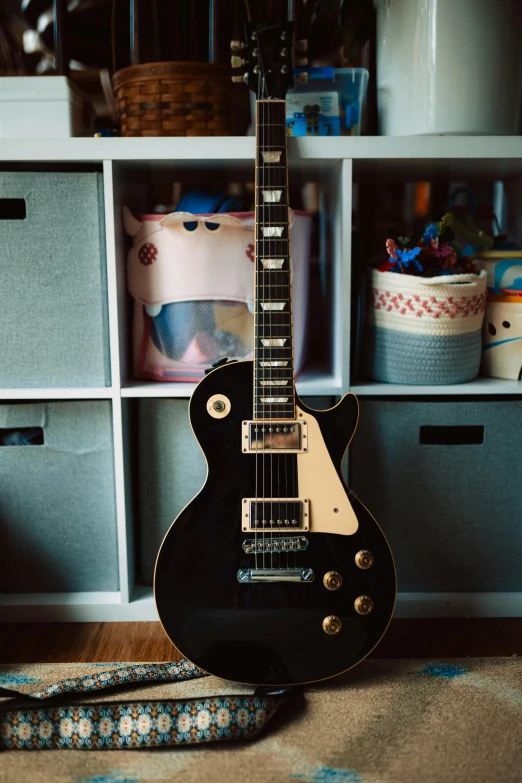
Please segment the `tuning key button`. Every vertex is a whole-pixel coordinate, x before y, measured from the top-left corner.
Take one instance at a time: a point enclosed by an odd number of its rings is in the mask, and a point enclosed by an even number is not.
[[[361,615],[367,615],[371,613],[373,609],[373,601],[369,596],[363,595],[357,598],[354,602],[354,607],[357,613]]]
[[[300,84],[308,84],[309,78],[309,76],[307,72],[302,72],[295,77],[295,82],[299,83]]]
[[[244,50],[245,46],[243,42],[239,40],[231,40],[230,45],[231,50],[234,51],[239,51]]]
[[[374,562],[374,557],[372,553],[368,550],[360,550],[355,556],[355,562],[357,566],[361,569],[365,570],[371,568]]]
[[[233,55],[230,60],[232,69],[233,68],[238,68],[243,66],[246,62],[242,57],[235,55]]]
[[[231,78],[232,82],[237,83],[245,83],[246,81],[246,79],[244,75],[242,76],[232,76]]]
[[[329,635],[335,635],[339,633],[342,627],[342,623],[339,617],[331,615],[323,619],[322,625],[324,632]]]
[[[308,64],[308,58],[304,57],[300,57],[295,59],[294,63],[296,67],[300,67],[307,66]]]
[[[295,47],[298,52],[299,51],[304,52],[308,50],[308,40],[306,39],[302,39],[297,41],[296,40]]]
[[[323,583],[326,588],[331,591],[337,590],[341,587],[342,583],[342,577],[340,573],[336,571],[329,571],[324,575],[323,579]]]

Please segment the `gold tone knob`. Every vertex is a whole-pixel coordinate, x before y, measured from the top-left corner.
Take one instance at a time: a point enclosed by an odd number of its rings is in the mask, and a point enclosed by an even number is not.
[[[324,618],[322,625],[324,631],[329,635],[335,635],[339,633],[342,627],[342,623],[339,617],[331,615]]]
[[[323,579],[323,583],[326,589],[333,591],[337,590],[341,587],[342,583],[342,578],[341,574],[336,571],[329,571],[324,575]]]
[[[354,607],[357,613],[362,615],[366,615],[371,613],[373,609],[373,601],[369,596],[363,595],[356,598],[354,603]]]
[[[358,567],[363,570],[368,569],[373,565],[374,561],[374,557],[372,553],[367,550],[360,550],[355,556],[355,562]]]

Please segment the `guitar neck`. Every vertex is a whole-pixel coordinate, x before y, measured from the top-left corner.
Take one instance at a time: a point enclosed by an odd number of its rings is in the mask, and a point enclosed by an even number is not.
[[[256,105],[255,237],[255,336],[254,359],[254,419],[295,419],[295,390],[293,364],[293,343],[288,203],[287,153],[284,100],[257,100]]]

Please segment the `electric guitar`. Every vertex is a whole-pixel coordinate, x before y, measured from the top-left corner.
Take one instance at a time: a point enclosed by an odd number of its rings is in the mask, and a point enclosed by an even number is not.
[[[155,598],[160,620],[169,638],[185,657],[210,673],[230,680],[257,685],[297,684],[326,679],[353,667],[371,652],[386,631],[395,605],[396,581],[393,558],[385,536],[369,511],[344,483],[340,464],[358,423],[358,403],[354,394],[347,394],[334,408],[324,411],[311,410],[297,397],[294,384],[285,109],[285,92],[294,84],[291,53],[292,24],[248,24],[244,51],[248,86],[256,92],[255,223],[255,344],[253,361],[228,362],[210,372],[197,386],[188,405],[191,424],[208,463],[206,484],[175,520],[161,545],[155,569]]]

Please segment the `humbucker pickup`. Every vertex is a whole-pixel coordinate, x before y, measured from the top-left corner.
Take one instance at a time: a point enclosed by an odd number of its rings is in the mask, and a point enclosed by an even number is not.
[[[309,531],[309,499],[287,498],[244,498],[242,505],[242,531],[281,531],[287,533],[297,531]]]
[[[295,421],[291,420],[281,421],[242,421],[242,452],[247,453],[297,453],[308,452],[308,430],[306,421]]]
[[[274,537],[268,536],[260,536],[259,539],[248,539],[244,541],[242,547],[246,554],[250,554],[281,553],[303,551],[308,548],[308,539],[304,536],[286,537]]]

